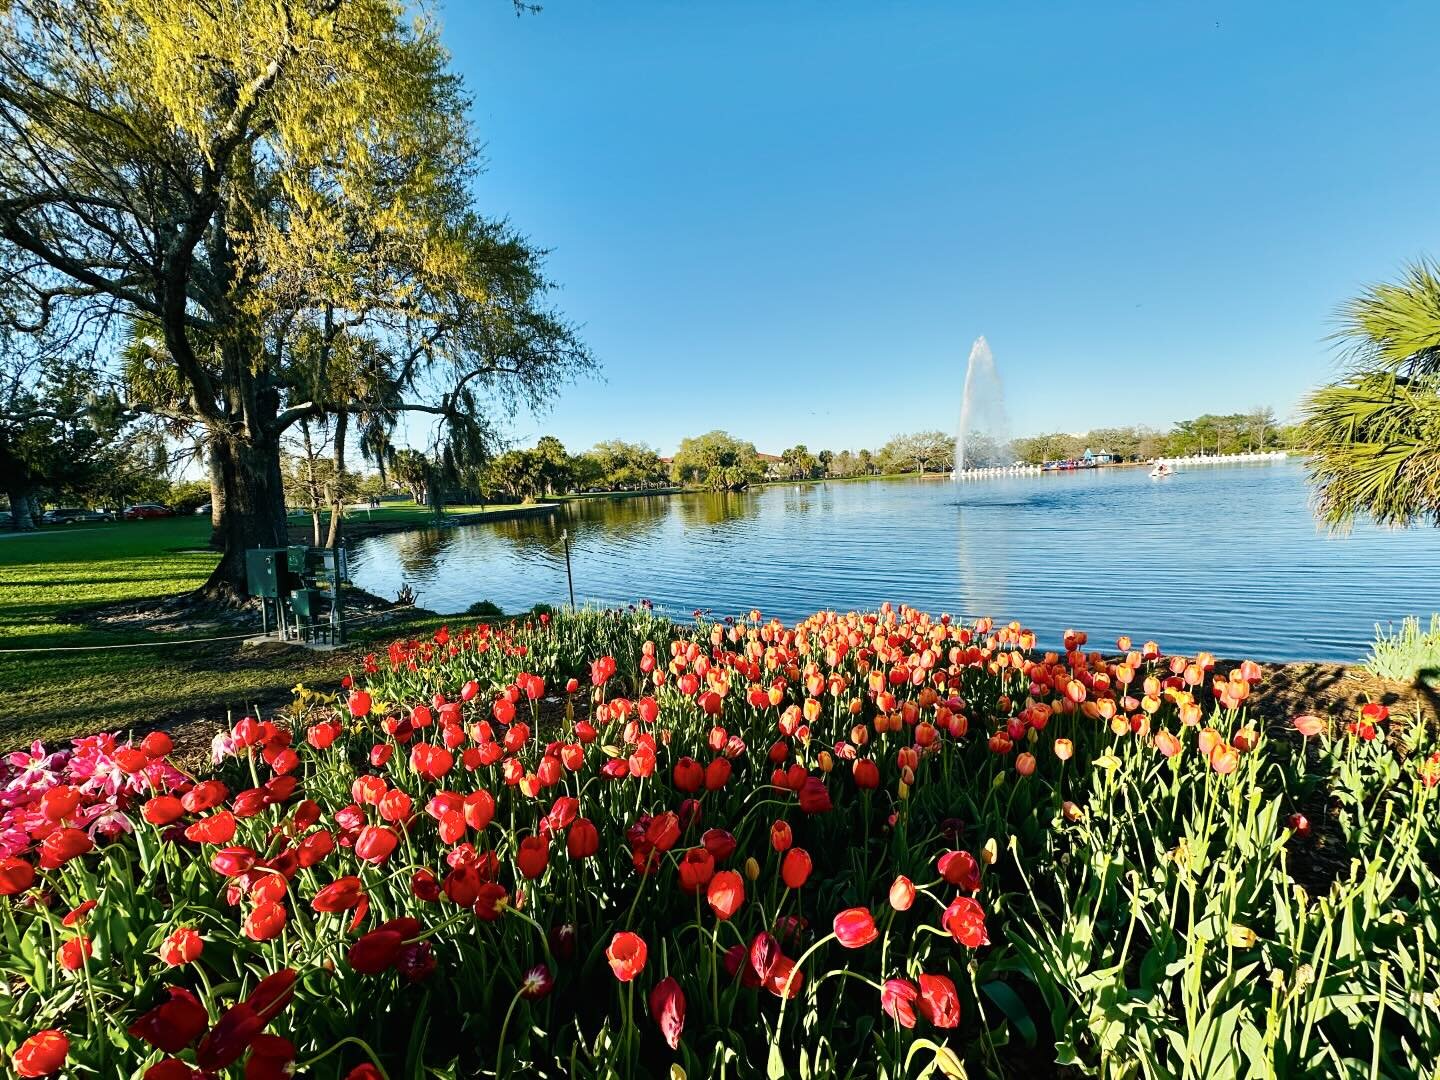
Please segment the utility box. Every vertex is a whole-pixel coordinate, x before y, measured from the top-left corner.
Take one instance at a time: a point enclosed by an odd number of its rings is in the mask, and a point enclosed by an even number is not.
[[[261,548],[246,550],[247,592],[252,596],[266,598],[279,598],[288,592],[289,575],[286,549],[269,549]]]

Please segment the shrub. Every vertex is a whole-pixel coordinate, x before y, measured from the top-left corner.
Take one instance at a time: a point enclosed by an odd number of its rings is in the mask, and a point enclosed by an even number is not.
[[[1419,618],[1412,616],[1404,619],[1398,632],[1392,625],[1385,631],[1377,624],[1376,637],[1369,656],[1364,662],[1364,668],[1378,677],[1412,685],[1422,683],[1440,689],[1440,613],[1432,615],[1428,631],[1423,630]]]

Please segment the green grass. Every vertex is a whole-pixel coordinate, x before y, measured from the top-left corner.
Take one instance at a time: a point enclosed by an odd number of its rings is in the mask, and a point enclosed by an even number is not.
[[[154,647],[29,654],[0,654],[0,749],[12,748],[37,738],[54,739],[105,730],[138,729],[184,721],[206,739],[231,713],[239,717],[261,702],[272,708],[298,682],[328,686],[357,664],[367,642],[394,638],[403,630],[394,623],[356,632],[357,647],[326,655],[300,649],[249,648],[238,642],[164,644]],[[154,632],[135,629],[96,629],[73,620],[88,608],[131,600],[158,599],[198,587],[215,566],[219,556],[205,549],[210,529],[208,518],[191,516],[90,527],[55,528],[24,535],[0,534],[0,649],[113,645],[155,640]],[[161,637],[175,640],[243,632],[228,628],[177,627]],[[444,620],[416,615],[403,632],[419,632]]]
[[[408,501],[404,502],[384,502],[379,509],[370,510],[363,508],[348,511],[348,519],[359,524],[370,522],[379,523],[405,523],[420,526],[434,519],[435,513],[431,507]],[[520,509],[531,509],[538,504],[503,503],[482,505],[444,505],[441,514],[442,518],[469,515],[499,514]],[[292,524],[303,526],[309,524],[310,518],[296,516],[291,518]],[[321,520],[328,524],[328,517]]]

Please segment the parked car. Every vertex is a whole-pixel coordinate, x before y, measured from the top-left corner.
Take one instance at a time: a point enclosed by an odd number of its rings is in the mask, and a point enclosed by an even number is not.
[[[136,520],[152,518],[161,518],[173,516],[173,511],[159,504],[151,503],[131,505],[123,510],[122,517],[126,520]]]
[[[210,515],[212,511],[212,504],[208,502],[197,507],[194,512],[195,516]]]
[[[46,512],[41,518],[41,522],[48,525],[63,525],[104,522],[113,520],[113,516],[104,512],[80,508],[57,508]]]

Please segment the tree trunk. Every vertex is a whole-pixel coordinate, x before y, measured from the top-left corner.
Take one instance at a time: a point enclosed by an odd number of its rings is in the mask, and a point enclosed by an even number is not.
[[[328,533],[325,544],[325,548],[334,549],[339,545],[345,488],[345,449],[348,424],[348,412],[340,411],[336,417],[333,450],[334,474],[335,478]]]
[[[36,529],[29,490],[16,488],[7,492],[10,501],[12,518],[11,527],[18,531],[32,531]]]
[[[211,516],[212,530],[209,546],[218,549],[223,549],[224,537],[225,490],[219,457],[212,443],[207,453],[209,478],[211,497]]]
[[[200,592],[205,599],[235,603],[247,596],[245,551],[261,547],[276,548],[288,545],[288,527],[285,509],[278,439],[269,435],[247,438],[242,435],[216,434],[213,445],[221,466],[222,485],[225,493],[225,512],[222,523],[224,556]]]

